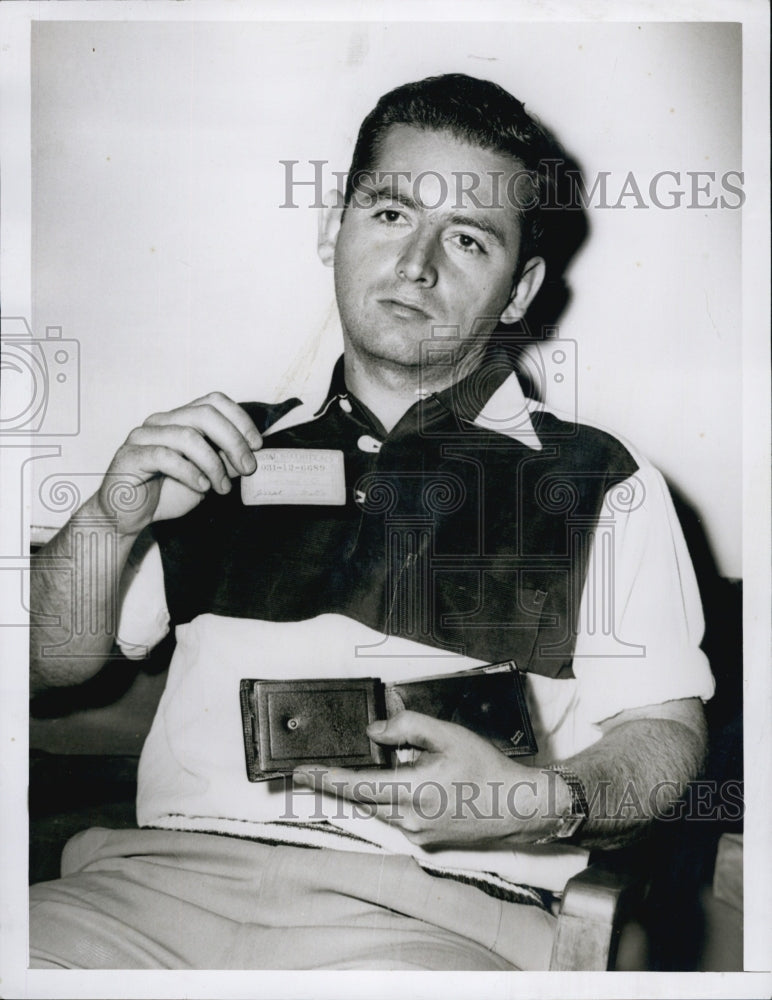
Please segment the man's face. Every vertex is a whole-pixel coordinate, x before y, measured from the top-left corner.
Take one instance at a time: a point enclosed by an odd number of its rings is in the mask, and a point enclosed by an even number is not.
[[[541,280],[544,264],[538,259],[527,264],[517,287],[513,282],[518,270],[521,229],[519,214],[508,193],[507,180],[523,168],[512,158],[467,144],[446,132],[428,131],[402,125],[391,127],[383,139],[377,160],[364,186],[356,191],[343,216],[331,212],[321,250],[327,263],[334,261],[336,294],[347,352],[354,352],[364,361],[410,367],[419,366],[421,342],[430,338],[434,327],[457,327],[464,349],[480,350],[499,320],[512,323],[523,315]]]

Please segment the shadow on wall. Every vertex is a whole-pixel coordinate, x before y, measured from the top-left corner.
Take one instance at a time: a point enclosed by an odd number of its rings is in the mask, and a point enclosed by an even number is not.
[[[526,342],[545,339],[557,324],[571,300],[571,292],[567,277],[570,264],[590,236],[589,218],[578,191],[583,187],[582,172],[577,160],[563,148],[554,136],[543,126],[551,148],[548,172],[549,181],[544,210],[541,214],[542,233],[539,248],[539,255],[544,257],[547,264],[546,276],[541,289],[528,310],[527,321],[513,327],[501,326],[494,335],[494,343],[498,333],[509,339],[515,333]]]

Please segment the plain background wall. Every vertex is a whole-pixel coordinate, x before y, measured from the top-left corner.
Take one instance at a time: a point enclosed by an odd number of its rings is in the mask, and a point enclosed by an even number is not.
[[[217,387],[238,399],[276,399],[302,388],[323,388],[340,345],[330,271],[319,264],[315,249],[318,218],[311,188],[296,188],[297,209],[286,209],[283,160],[296,159],[297,179],[312,177],[309,159],[327,160],[329,171],[347,169],[358,124],[380,95],[396,84],[435,73],[459,71],[493,79],[513,92],[557,134],[589,178],[609,170],[609,200],[613,205],[632,170],[648,203],[647,182],[661,170],[681,171],[681,208],[635,208],[632,196],[618,209],[589,209],[590,236],[568,274],[573,297],[560,322],[560,337],[577,342],[578,413],[619,431],[652,459],[699,516],[723,574],[741,576],[741,419],[740,212],[727,208],[686,208],[692,199],[687,171],[740,171],[741,75],[739,26],[728,24],[418,24],[101,23],[38,23],[33,26],[32,170],[33,328],[39,338],[50,325],[80,342],[81,421],[79,434],[61,439],[62,455],[34,461],[33,524],[59,525],[69,513],[72,491],[55,499],[55,483],[70,479],[86,497],[128,431],[153,411],[170,408]],[[547,383],[547,401],[564,409],[574,406],[569,380]],[[723,193],[717,180],[705,202]],[[70,404],[52,392],[52,407]]]

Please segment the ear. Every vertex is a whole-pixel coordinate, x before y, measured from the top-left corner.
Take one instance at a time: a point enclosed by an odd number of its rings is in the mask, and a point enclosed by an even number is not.
[[[511,324],[523,318],[541,286],[546,272],[546,265],[544,260],[538,256],[527,261],[518,282],[514,288],[508,304],[500,316],[501,321],[506,324]]]
[[[345,209],[342,202],[342,194],[337,190],[332,190],[326,195],[325,206],[320,215],[317,248],[318,255],[323,263],[329,267],[334,267],[335,249],[338,235],[342,222]]]

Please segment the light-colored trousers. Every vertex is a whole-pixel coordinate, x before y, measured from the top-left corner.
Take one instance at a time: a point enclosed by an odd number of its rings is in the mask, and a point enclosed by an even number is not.
[[[469,885],[429,875],[410,857],[272,845],[207,834],[153,830],[109,830],[95,828],[76,835],[64,849],[61,879],[30,887],[30,967],[35,968],[123,969],[386,969],[479,970],[546,969],[548,964],[556,918],[539,907],[500,901]]]

